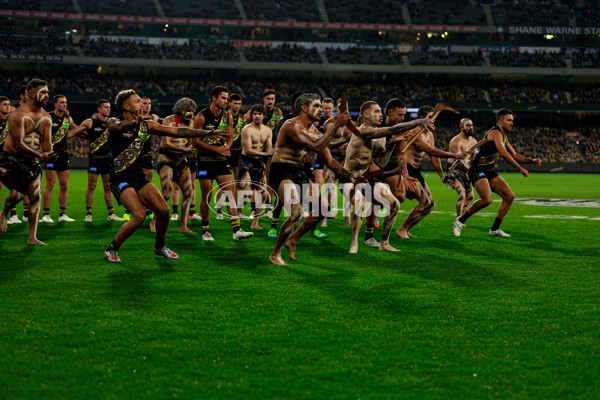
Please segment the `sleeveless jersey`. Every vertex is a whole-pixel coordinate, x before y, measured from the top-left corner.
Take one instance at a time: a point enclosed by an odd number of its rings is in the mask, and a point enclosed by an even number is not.
[[[124,174],[130,172],[141,172],[142,164],[141,157],[146,144],[150,142],[151,135],[148,131],[147,122],[143,121],[139,124],[134,125],[126,131],[121,133],[111,133],[108,141],[113,161],[112,172],[118,174]],[[123,121],[124,119],[121,115],[118,120]]]
[[[216,116],[210,111],[209,107],[201,111],[204,117],[204,124],[202,129],[210,130],[215,129],[226,130],[228,125],[229,115],[228,111],[223,110],[220,116]],[[226,161],[226,157],[220,154],[210,150],[198,148],[197,161]],[[213,146],[225,146],[225,140],[206,137],[200,139],[206,143]]]
[[[238,112],[237,116],[232,116],[233,120],[233,142],[231,147],[231,151],[241,151],[242,149],[241,137],[241,133],[243,126],[243,119]]]
[[[0,120],[0,151],[2,151],[4,146],[4,143],[8,134],[8,118],[4,120]]]
[[[102,121],[98,118],[96,119],[92,119],[92,126],[90,130],[89,129],[87,135],[88,137],[90,150],[89,155],[90,158],[103,158],[110,157],[111,153],[110,148],[108,144],[108,134],[106,126],[108,120]]]
[[[475,157],[471,162],[471,166],[477,168],[491,169],[495,163],[500,157],[496,146],[493,140],[485,143],[478,149]],[[486,139],[491,131],[496,130],[503,132],[498,126],[495,126],[485,133],[484,139]],[[502,140],[505,146],[507,142],[507,136],[502,132]]]
[[[70,122],[70,118],[64,113],[62,117],[57,116],[54,112],[51,112],[50,115],[52,119],[52,134],[51,138],[54,151],[58,153],[66,153],[68,148],[67,145],[67,134],[69,130]]]
[[[275,106],[271,111],[267,110],[267,112],[264,118],[263,119],[263,124],[267,126],[274,131],[280,119],[279,113],[279,109]]]

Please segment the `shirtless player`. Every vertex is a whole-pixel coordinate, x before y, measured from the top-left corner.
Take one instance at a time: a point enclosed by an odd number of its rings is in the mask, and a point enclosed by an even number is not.
[[[425,116],[420,119],[404,123],[399,123],[390,127],[379,128],[383,119],[381,108],[373,101],[367,101],[362,105],[360,111],[365,122],[359,127],[360,135],[352,135],[346,155],[344,167],[354,173],[363,174],[367,171],[377,154],[385,150],[385,138],[393,135],[397,135],[410,130],[418,126],[425,126],[434,130],[433,122]],[[387,187],[380,182],[369,182],[373,190],[373,203],[377,203],[386,207],[388,212],[384,220],[381,242],[379,244],[379,250],[398,251],[389,244],[389,236],[394,224],[399,208],[399,202],[392,194]],[[352,217],[352,239],[349,253],[358,253],[358,237],[362,223],[362,216],[367,200],[355,186],[344,187],[343,193],[355,207]],[[376,198],[386,199],[387,204],[381,204]],[[349,182],[339,182],[347,184]]]
[[[29,227],[27,244],[41,245],[45,244],[37,239],[37,228],[40,209],[41,179],[41,168],[40,161],[49,161],[56,158],[56,154],[52,152],[51,130],[52,120],[49,114],[42,108],[47,104],[49,97],[49,90],[46,82],[39,79],[32,79],[27,86],[29,100],[13,112],[9,119],[9,129],[4,145],[4,150],[0,155],[0,164],[5,170],[0,179],[7,188],[12,189],[5,202],[4,208],[0,213],[0,230],[5,233],[7,229],[7,216],[11,209],[26,195],[29,199],[28,219]]]
[[[469,179],[468,175],[469,163],[471,159],[471,154],[468,154],[466,159],[460,160],[452,173],[447,176],[447,182],[457,193],[456,211],[457,217],[461,217],[473,199],[473,186]],[[450,140],[449,147],[449,152],[458,153],[466,152],[469,148],[478,142],[473,135],[473,123],[469,118],[465,118],[460,121],[460,128],[461,132]],[[449,168],[457,159],[452,158],[447,159]]]
[[[328,152],[325,147],[331,140],[336,129],[345,124],[350,117],[348,112],[343,113],[334,124],[323,134],[317,133],[313,123],[319,120],[321,113],[321,104],[319,95],[312,93],[305,93],[298,97],[295,104],[295,109],[299,115],[286,121],[279,131],[276,149],[269,171],[269,183],[277,194],[290,216],[283,224],[279,232],[276,245],[269,258],[272,263],[278,265],[286,265],[281,256],[281,250],[292,233],[301,224],[302,210],[300,195],[295,185],[308,184],[308,178],[303,169],[308,150],[321,153],[331,168],[336,169],[339,174],[343,173],[341,166],[335,167],[331,158],[327,159]],[[302,226],[297,239],[309,230],[323,218],[318,210],[318,216],[311,215],[307,218]],[[294,259],[295,242],[290,249],[290,258]],[[351,174],[346,170],[345,177],[350,178]]]
[[[257,196],[260,196],[259,188],[261,179],[265,169],[263,158],[274,153],[271,140],[272,130],[262,123],[266,111],[264,106],[258,104],[251,107],[250,111],[253,121],[242,129],[241,136],[242,152],[239,163],[239,167],[240,189],[247,189],[249,180],[252,191],[251,198],[251,207],[253,214],[253,221],[250,229],[263,229],[258,224],[260,217],[260,213],[256,208],[256,202]],[[245,179],[247,174],[250,179]]]
[[[405,152],[408,172],[410,176],[419,180],[415,183],[416,189],[406,191],[406,199],[416,199],[418,204],[409,214],[407,218],[401,226],[396,230],[396,234],[402,238],[415,237],[408,232],[435,208],[435,203],[430,190],[425,181],[421,173],[421,164],[424,158],[425,153],[430,154],[433,166],[443,182],[444,180],[444,175],[439,158],[444,158],[465,159],[466,153],[457,154],[435,149],[434,144],[434,137],[432,132],[425,130],[412,144]],[[421,106],[416,113],[419,118],[429,117],[432,114],[433,108],[429,106]],[[400,152],[420,129],[416,128],[399,143]]]

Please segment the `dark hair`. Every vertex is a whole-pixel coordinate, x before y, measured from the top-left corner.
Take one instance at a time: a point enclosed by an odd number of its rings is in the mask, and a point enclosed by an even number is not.
[[[129,89],[121,91],[117,94],[115,101],[115,104],[119,110],[122,110],[122,108],[127,99],[133,95],[138,94],[132,89]]]
[[[389,111],[399,108],[406,108],[406,107],[405,103],[401,100],[397,98],[396,98],[389,100],[385,107],[385,108],[384,112],[387,117]]]
[[[223,92],[229,93],[229,91],[226,87],[222,86],[216,86],[211,90],[210,95],[210,100],[212,103],[212,99],[213,97],[217,98]]]
[[[291,100],[292,108],[295,109],[295,105],[296,101],[303,93],[298,91],[292,95]]]
[[[58,94],[60,95],[55,95],[53,98],[53,104],[56,104],[57,102],[60,98],[65,98],[66,100],[66,96],[64,95],[62,95]]]
[[[229,101],[242,101],[242,96],[236,93],[231,93],[229,97]]]
[[[420,107],[417,112],[417,116],[420,118],[423,118],[427,116],[430,112],[434,111],[433,107],[426,105],[421,107]]]
[[[110,105],[110,101],[105,99],[101,99],[97,101],[97,108],[102,107],[100,106],[104,104],[105,103],[109,103]]]
[[[0,96],[0,103],[6,101],[10,101],[8,97],[4,96]]]
[[[299,114],[300,112],[301,106],[306,105],[315,100],[320,100],[320,96],[318,94],[314,93],[304,93],[299,96],[295,102],[295,109]]]
[[[18,95],[20,96],[24,95],[23,96],[27,93],[28,89],[27,90],[27,85],[24,85],[19,88]]]
[[[499,110],[496,115],[496,119],[497,121],[501,119],[503,117],[507,115],[513,115],[513,113],[511,110],[504,108],[503,108]]]
[[[40,79],[34,78],[36,79],[33,79],[27,84],[26,89],[29,93],[32,89],[42,86],[46,86],[49,84],[45,81]]]
[[[266,110],[263,104],[255,104],[250,108],[250,112],[251,116],[254,112],[259,112],[263,114],[264,115],[266,115]]]
[[[150,100],[151,102],[151,100],[148,96],[144,96],[140,98],[142,99],[140,100]]]
[[[274,90],[272,89],[266,89],[263,93],[263,98],[267,96],[273,94],[271,95],[275,95],[276,94]]]
[[[360,110],[360,114],[363,115],[363,113],[374,105],[377,105],[377,102],[373,101],[367,101],[361,105]]]

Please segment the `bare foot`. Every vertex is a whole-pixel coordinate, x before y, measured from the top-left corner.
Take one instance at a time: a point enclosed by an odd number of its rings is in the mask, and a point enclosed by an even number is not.
[[[379,250],[382,250],[396,252],[401,250],[396,249],[393,247],[387,242],[381,242],[379,248]]]
[[[272,264],[279,265],[287,265],[282,259],[280,255],[274,255],[272,252],[269,257],[269,259]]]
[[[195,234],[197,233],[191,230],[186,227],[180,227],[180,232],[183,233],[188,233]]]
[[[351,222],[349,217],[345,217],[344,221],[344,225],[342,226],[351,227]]]
[[[289,258],[292,260],[296,260],[295,253],[296,243],[292,243],[288,240],[284,245],[284,247],[288,250]]]
[[[154,219],[150,222],[149,226],[150,230],[150,232],[154,233],[156,232],[155,223]]]
[[[259,226],[257,222],[255,223],[253,222],[250,228],[251,229],[259,229],[261,230],[264,229],[260,226]]]
[[[4,212],[1,212],[0,215],[0,231],[5,232],[7,232],[7,220],[6,216]]]
[[[354,254],[356,254],[358,250],[358,243],[354,244],[351,244],[351,249],[350,247],[349,253]]]
[[[416,236],[411,234],[411,233],[408,232],[408,236],[412,238],[416,238]]]
[[[32,245],[47,245],[47,244],[42,242],[35,238],[31,239],[29,239],[27,240],[27,244]]]
[[[401,238],[406,239],[410,238],[410,235],[401,227],[395,231],[396,235],[397,235]]]

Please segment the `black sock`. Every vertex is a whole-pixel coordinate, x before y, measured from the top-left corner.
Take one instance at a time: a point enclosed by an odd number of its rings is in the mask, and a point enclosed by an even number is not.
[[[255,202],[251,202],[251,210],[253,213],[256,209],[256,204]]]
[[[92,213],[92,207],[87,207],[86,205],[86,215],[91,215]]]
[[[162,249],[165,245],[165,238],[161,238],[157,236],[156,235],[155,242],[155,249]]]
[[[60,207],[59,210],[59,216],[61,216],[65,214],[66,212],[66,207]]]
[[[152,214],[152,210],[148,209],[150,208],[144,207],[146,211],[146,216],[148,216]]]
[[[107,211],[109,216],[113,214],[114,214],[114,207],[112,206],[107,206]]]
[[[120,244],[113,240],[107,249],[107,251],[112,250],[118,251],[120,247]]]
[[[495,231],[499,229],[502,222],[502,219],[497,218],[496,217],[493,225],[491,229],[493,231]]]
[[[231,219],[230,221],[234,235],[237,231],[241,230],[240,229],[240,223],[239,219]]]
[[[278,227],[278,217],[273,217],[271,223],[270,229],[277,229]]]
[[[465,211],[465,212],[460,218],[459,216],[459,221],[464,224],[470,216],[471,215],[467,212],[469,211]]]
[[[172,206],[173,212],[173,214],[178,214],[178,205],[174,205]]]
[[[209,232],[209,223],[207,220],[206,222],[202,221],[202,225],[203,233],[205,233]]]
[[[373,234],[374,228],[374,224],[368,224],[367,222],[365,230],[366,234],[365,236],[365,240],[368,240],[374,237]]]
[[[191,205],[189,211],[189,215],[194,215],[195,213],[195,205]]]
[[[43,213],[44,217],[45,215],[49,215],[50,208],[43,208]]]
[[[16,208],[13,207],[10,211],[10,215],[11,217],[16,215]]]

